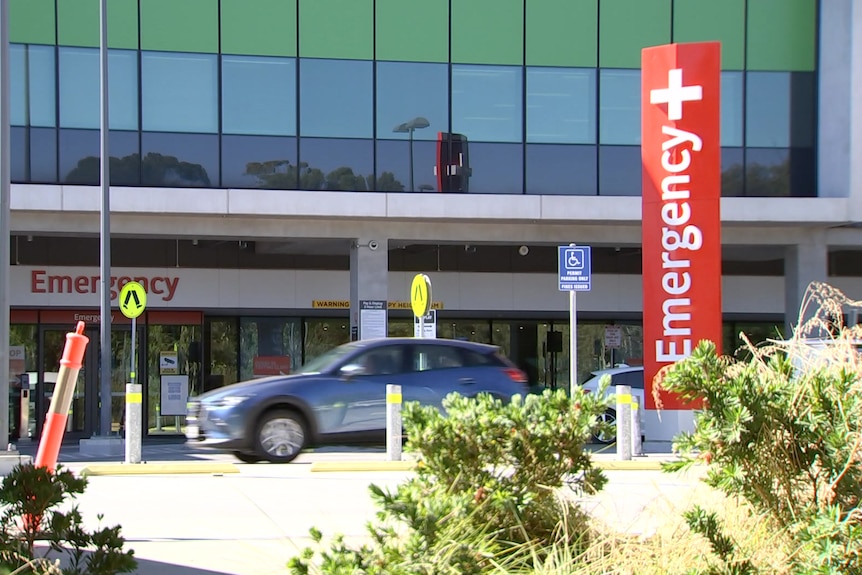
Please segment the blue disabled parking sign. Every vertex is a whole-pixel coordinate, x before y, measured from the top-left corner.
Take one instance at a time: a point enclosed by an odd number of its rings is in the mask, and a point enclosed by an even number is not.
[[[591,291],[591,246],[583,246],[567,245],[569,246],[558,246],[559,291]]]

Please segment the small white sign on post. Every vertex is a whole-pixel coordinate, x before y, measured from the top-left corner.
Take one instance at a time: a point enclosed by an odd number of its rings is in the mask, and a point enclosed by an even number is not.
[[[160,411],[160,416],[182,416],[186,415],[186,404],[188,399],[189,385],[188,386],[189,379],[188,375],[163,375],[161,378]]]
[[[622,339],[622,327],[617,325],[606,325],[604,329],[604,335],[605,347],[609,349],[617,349],[621,347]]]
[[[422,321],[420,323],[420,318],[414,316],[414,337],[419,338],[437,338],[436,323],[436,310],[430,309],[425,315]]]

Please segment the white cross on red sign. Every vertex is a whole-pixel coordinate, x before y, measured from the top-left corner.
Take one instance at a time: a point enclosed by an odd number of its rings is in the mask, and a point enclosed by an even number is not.
[[[654,89],[650,91],[650,104],[667,104],[668,108],[668,119],[673,121],[682,119],[682,106],[683,102],[694,101],[700,101],[703,97],[702,85],[683,86],[682,69],[670,69],[668,72],[668,88],[662,89]]]

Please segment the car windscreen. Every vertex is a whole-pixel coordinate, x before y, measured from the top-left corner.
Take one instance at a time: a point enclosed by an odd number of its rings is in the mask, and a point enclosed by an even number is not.
[[[311,360],[295,371],[299,374],[318,373],[325,371],[332,365],[336,363],[346,356],[352,353],[362,346],[360,342],[354,342],[336,347]]]

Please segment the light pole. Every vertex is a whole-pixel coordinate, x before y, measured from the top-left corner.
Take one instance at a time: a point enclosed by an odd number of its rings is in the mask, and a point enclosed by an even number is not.
[[[100,0],[100,158],[101,178],[100,235],[100,356],[100,417],[99,434],[103,437],[110,436],[112,429],[111,359],[111,331],[110,286],[111,264],[110,235],[110,175],[108,84],[107,6],[107,0]]]
[[[0,451],[7,448],[9,437],[9,373],[10,307],[9,289],[10,243],[10,204],[11,188],[10,179],[11,175],[10,162],[10,103],[9,70],[10,66],[8,32],[8,0],[0,0]]]
[[[421,129],[430,126],[430,122],[425,117],[415,117],[415,118],[407,122],[399,124],[393,128],[393,132],[398,133],[409,133],[409,161],[410,165],[409,169],[410,191],[414,192],[414,161],[413,138],[413,132],[417,129]]]

